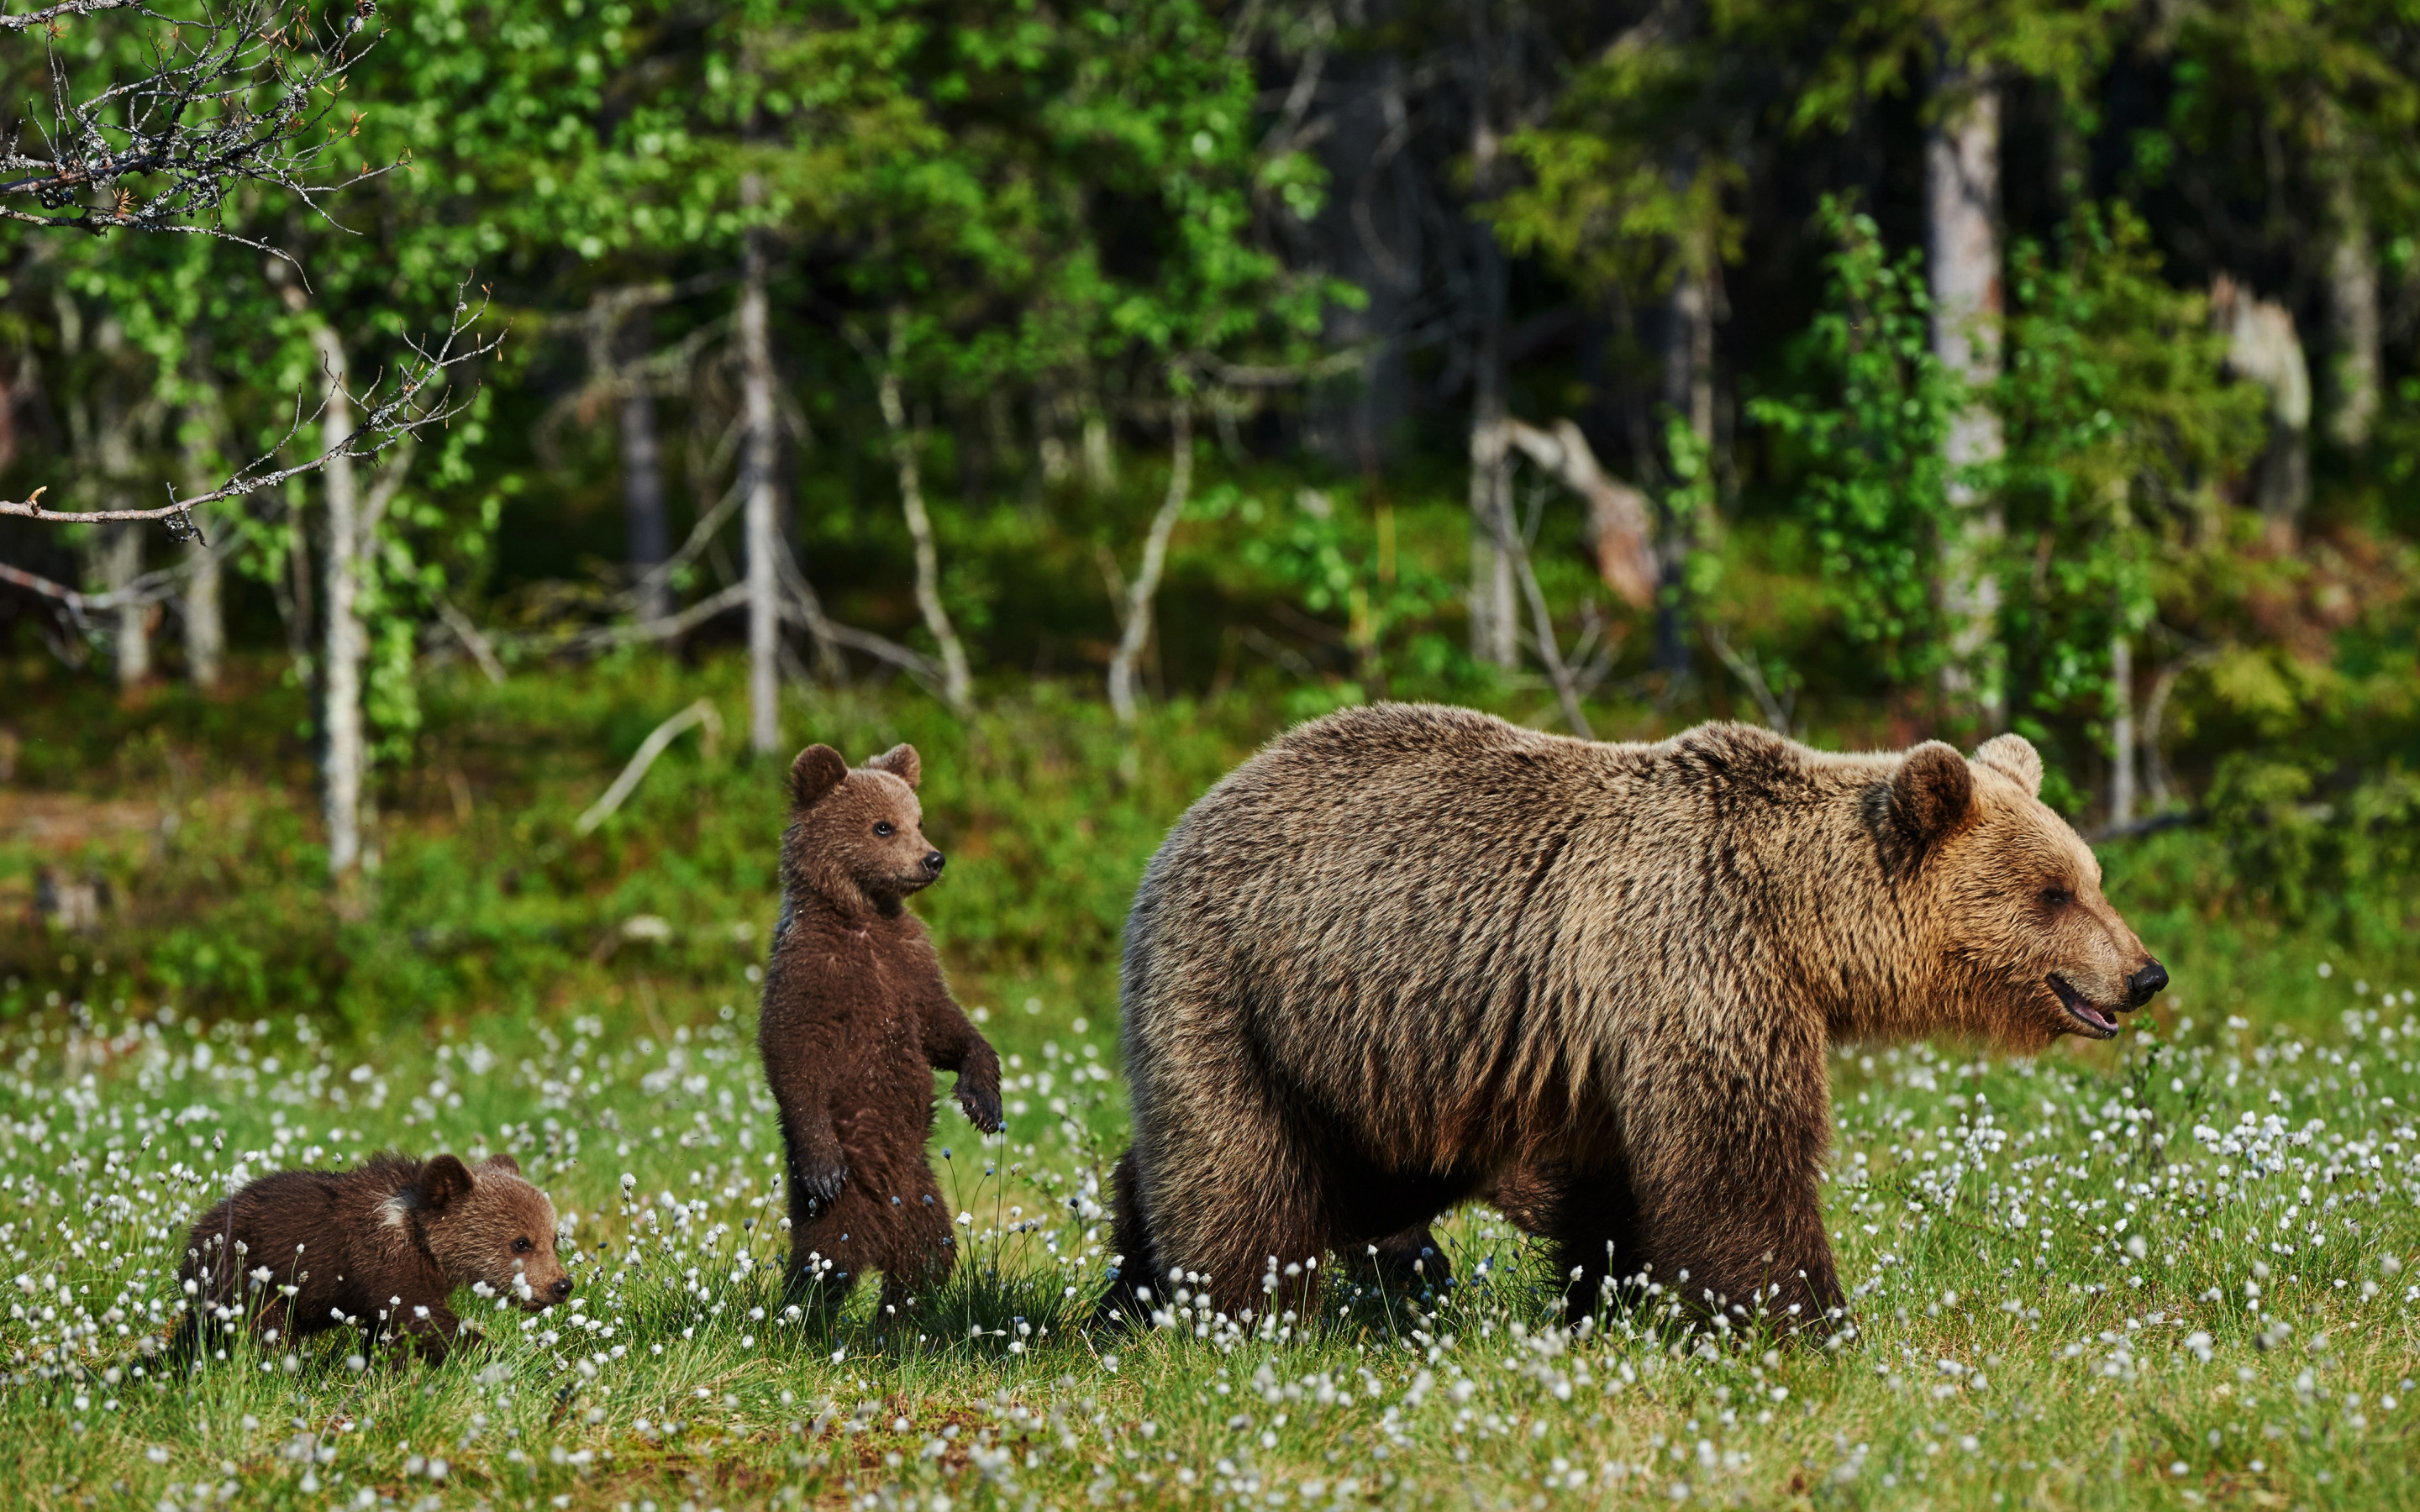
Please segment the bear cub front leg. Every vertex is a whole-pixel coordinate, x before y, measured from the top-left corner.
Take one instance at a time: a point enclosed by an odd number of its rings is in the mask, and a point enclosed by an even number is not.
[[[956,1073],[954,1095],[968,1121],[986,1134],[998,1134],[1003,1126],[1000,1061],[996,1053],[942,988],[939,1004],[927,1007],[925,1043],[928,1061],[935,1069]]]

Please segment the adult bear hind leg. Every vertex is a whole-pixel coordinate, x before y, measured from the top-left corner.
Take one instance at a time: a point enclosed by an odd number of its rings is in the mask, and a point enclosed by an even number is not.
[[[1148,1319],[1152,1299],[1163,1293],[1164,1282],[1140,1201],[1136,1149],[1130,1149],[1118,1160],[1111,1176],[1111,1208],[1117,1269],[1094,1315],[1095,1324],[1121,1319]]]

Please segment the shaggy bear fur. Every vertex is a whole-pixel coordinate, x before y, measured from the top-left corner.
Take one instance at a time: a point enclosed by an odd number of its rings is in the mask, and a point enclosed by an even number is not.
[[[566,1298],[574,1287],[556,1256],[554,1209],[544,1194],[523,1180],[511,1157],[498,1154],[473,1167],[449,1153],[425,1162],[383,1152],[350,1171],[280,1171],[253,1181],[203,1215],[192,1228],[180,1273],[188,1308],[178,1339],[179,1351],[191,1356],[209,1335],[230,1332],[247,1320],[271,1344],[341,1327],[360,1328],[369,1347],[405,1342],[432,1361],[442,1359],[461,1326],[445,1303],[458,1287],[473,1286],[535,1312]]]
[[[1123,1270],[1105,1309],[1144,1306],[1140,1288],[1196,1272],[1219,1308],[1312,1305],[1323,1253],[1407,1269],[1435,1215],[1466,1198],[1486,1196],[1525,1229],[1554,1240],[1573,1308],[1634,1276],[1739,1319],[1763,1309],[1786,1328],[1818,1320],[1842,1302],[1818,1199],[1830,1124],[1825,1048],[1834,1041],[1952,1033],[2030,1051],[2065,1033],[2105,1039],[2167,979],[2102,894],[2093,854],[2037,795],[2041,765],[2024,739],[2004,734],[1967,759],[1939,742],[1901,754],[1822,754],[1756,728],[1715,723],[1656,745],[1598,744],[1538,733],[1464,709],[1398,704],[1343,712],[1282,735],[1193,806],[1149,865],[1127,927],[1122,1000],[1137,1133],[1114,1184]],[[1298,1263],[1272,1304],[1262,1277]]]
[[[886,1307],[944,1277],[955,1258],[951,1224],[924,1150],[934,1121],[934,1068],[956,1072],[956,1098],[969,1119],[987,1133],[1001,1130],[1000,1060],[952,997],[929,936],[903,901],[941,875],[943,857],[922,836],[917,751],[903,744],[854,771],[833,748],[816,744],[800,753],[790,771],[791,820],[782,847],[783,906],[765,977],[758,1044],[778,1106],[788,1164],[792,1284],[821,1306],[836,1306],[861,1273],[882,1272]]]

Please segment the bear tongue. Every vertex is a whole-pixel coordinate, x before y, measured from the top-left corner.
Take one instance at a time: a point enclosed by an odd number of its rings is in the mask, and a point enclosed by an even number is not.
[[[2061,978],[2053,973],[2047,980],[2055,994],[2071,1014],[2088,1026],[2105,1034],[2114,1035],[2118,1027],[2114,1015],[2088,1002]]]

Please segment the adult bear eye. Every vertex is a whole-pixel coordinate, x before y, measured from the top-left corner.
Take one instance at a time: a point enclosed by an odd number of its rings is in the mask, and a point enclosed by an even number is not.
[[[2041,894],[2041,901],[2045,906],[2052,908],[2062,907],[2073,902],[2071,893],[2063,888],[2055,887],[2044,889]]]
[[[874,833],[878,837],[888,838],[895,833],[894,827],[889,821],[877,822],[874,827]]]

